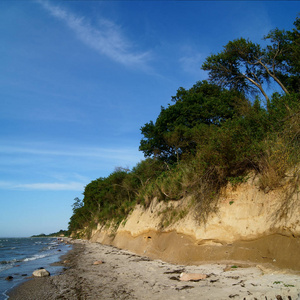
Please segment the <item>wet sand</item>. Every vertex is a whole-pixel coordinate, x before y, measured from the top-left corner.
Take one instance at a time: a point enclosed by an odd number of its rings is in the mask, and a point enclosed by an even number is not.
[[[295,273],[238,263],[228,262],[203,264],[199,265],[177,265],[158,260],[153,260],[133,253],[97,243],[91,243],[87,241],[73,240],[73,249],[61,260],[66,269],[63,274],[44,278],[34,278],[15,288],[9,295],[11,300],[82,299],[184,299],[268,299],[285,299],[300,300],[300,275]],[[179,281],[180,273],[199,273],[207,275],[207,278],[197,281]],[[93,265],[97,261],[102,261],[103,263]]]

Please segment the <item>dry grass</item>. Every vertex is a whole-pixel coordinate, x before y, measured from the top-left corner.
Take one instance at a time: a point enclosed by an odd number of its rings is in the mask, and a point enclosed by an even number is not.
[[[260,163],[261,174],[260,181],[260,185],[259,187],[263,190],[267,192],[271,189],[277,188],[281,186],[284,178],[285,178],[287,170],[290,168],[289,157],[289,150],[285,143],[283,139],[279,138],[274,141],[268,141],[266,145],[267,150],[266,150],[265,154]]]
[[[190,209],[190,205],[187,205],[183,204],[176,207],[171,204],[172,205],[168,205],[164,210],[159,213],[160,218],[161,216],[160,229],[168,228],[167,227],[169,226],[176,223],[177,222],[184,218],[188,213]]]
[[[300,203],[300,166],[297,166],[290,170],[290,171],[287,175],[284,186],[282,188],[282,196],[280,205],[278,210],[274,213],[273,217],[274,223],[278,223],[277,222],[282,220],[286,220],[290,214],[292,212],[299,207]]]

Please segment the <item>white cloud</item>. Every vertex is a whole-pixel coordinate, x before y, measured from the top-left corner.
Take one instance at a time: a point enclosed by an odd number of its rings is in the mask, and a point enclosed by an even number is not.
[[[187,46],[183,47],[182,51],[184,54],[179,60],[181,67],[185,72],[195,76],[197,76],[198,80],[202,80],[208,77],[205,71],[201,70],[201,66],[205,58],[205,57],[202,53],[198,52],[191,47]]]
[[[194,72],[200,68],[201,64],[201,60],[203,60],[202,56],[200,53],[196,53],[198,54],[184,56],[179,59],[181,60],[179,60],[183,68],[186,72]]]
[[[253,41],[261,44],[263,36],[268,34],[269,31],[274,28],[271,21],[269,12],[266,6],[263,2],[257,1],[256,5],[251,7],[249,10],[249,4],[245,1],[239,1],[239,5],[235,8],[240,12],[247,11],[247,13],[245,14],[236,13],[235,16],[239,14],[241,16],[235,20],[239,22],[235,24],[236,30],[239,35],[237,38],[241,37],[248,38]]]
[[[0,189],[11,189],[14,185],[13,183],[5,181],[0,181]]]
[[[78,182],[74,182],[56,183],[58,182],[50,183],[21,183],[9,182],[1,181],[0,184],[0,189],[19,190],[45,190],[60,191],[64,190],[75,191],[83,191],[86,184],[87,183]]]
[[[38,1],[50,14],[64,22],[76,35],[81,41],[89,47],[117,62],[127,66],[143,68],[147,68],[146,64],[150,56],[149,52],[139,53],[134,53],[131,49],[131,44],[123,35],[120,29],[117,25],[110,21],[103,19],[99,21],[99,27],[92,26],[84,17],[77,16],[70,12],[58,6],[54,6],[47,1]]]
[[[122,166],[130,168],[142,159],[142,154],[135,149],[131,148],[115,148],[85,147],[70,145],[53,144],[49,142],[41,143],[27,141],[27,142],[16,141],[6,142],[0,140],[0,190],[19,190],[32,191],[36,190],[47,191],[83,191],[85,185],[92,180],[101,176],[106,176],[112,172],[114,167]]]
[[[79,191],[83,191],[84,187],[86,184],[87,183],[73,182],[70,182],[66,183],[39,183],[21,184],[15,185],[15,188],[18,189],[41,190],[68,190]]]
[[[112,148],[90,147],[76,147],[70,145],[66,148],[59,145],[44,144],[43,146],[31,146],[31,147],[24,145],[0,145],[0,153],[13,155],[14,154],[30,155],[43,156],[50,156],[73,157],[77,157],[93,159],[109,159],[132,162],[136,162],[138,157],[142,158],[142,154],[134,148]]]

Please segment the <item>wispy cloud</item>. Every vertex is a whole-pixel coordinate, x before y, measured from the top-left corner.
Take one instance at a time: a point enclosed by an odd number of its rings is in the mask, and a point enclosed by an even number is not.
[[[112,148],[90,147],[75,147],[70,145],[67,149],[59,145],[53,146],[49,145],[37,146],[15,145],[0,145],[0,153],[13,155],[14,154],[32,155],[47,156],[75,157],[87,158],[92,159],[110,159],[126,161],[126,160],[131,163],[137,161],[137,154],[141,159],[142,155],[133,148]]]
[[[61,20],[75,33],[79,40],[80,40],[89,47],[95,50],[100,54],[108,57],[113,60],[126,66],[143,68],[147,68],[147,62],[150,57],[150,52],[137,53],[132,50],[132,45],[122,33],[120,28],[114,23],[108,20],[103,19],[99,20],[99,26],[97,27],[91,25],[89,21],[85,18],[74,14],[61,7],[52,5],[47,1],[38,0],[37,2],[41,4],[51,15]]]
[[[250,10],[248,4],[246,1],[239,1],[239,2],[235,9],[237,11],[232,13],[235,16],[240,15],[235,21],[235,25],[236,31],[240,37],[248,38],[255,42],[261,43],[264,35],[268,34],[269,31],[275,27],[272,23],[270,17],[270,13],[265,5],[264,1],[257,1],[257,5],[253,6]],[[247,13],[241,14],[239,13],[243,11],[247,11]]]
[[[142,159],[142,154],[135,149],[130,147],[116,148],[105,148],[88,146],[84,147],[71,144],[65,145],[46,142],[22,141],[15,141],[5,142],[0,140],[0,190],[49,191],[83,191],[85,186],[92,180],[99,177],[106,176],[112,172],[115,167],[122,166],[130,168]]]
[[[205,56],[201,53],[196,51],[191,47],[186,46],[181,51],[185,53],[184,54],[179,60],[181,67],[185,72],[198,77],[198,80],[204,79],[208,76],[206,74],[202,69],[201,71],[201,66],[204,60]]]
[[[0,181],[0,189],[19,190],[43,190],[60,191],[64,190],[73,191],[83,191],[84,187],[87,183],[77,182],[69,182],[61,183],[57,182],[51,183],[18,183],[12,182]]]
[[[186,72],[194,72],[197,70],[199,70],[201,64],[201,60],[203,60],[203,58],[201,54],[199,53],[192,55],[187,55],[180,58],[180,60],[179,60],[183,68]]]

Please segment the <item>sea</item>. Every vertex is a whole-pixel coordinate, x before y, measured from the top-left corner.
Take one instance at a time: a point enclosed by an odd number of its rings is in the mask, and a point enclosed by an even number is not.
[[[72,246],[63,242],[60,238],[50,238],[44,237],[42,238],[0,238],[0,300],[4,300],[9,299],[8,294],[10,290],[29,279],[32,275],[33,271],[42,267],[49,271],[51,275],[57,275],[63,272],[63,266],[53,266],[52,264],[59,261],[61,256],[65,254],[70,250]],[[10,276],[14,278],[10,280],[6,280]]]

